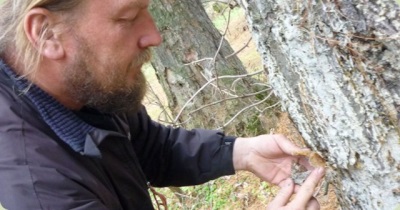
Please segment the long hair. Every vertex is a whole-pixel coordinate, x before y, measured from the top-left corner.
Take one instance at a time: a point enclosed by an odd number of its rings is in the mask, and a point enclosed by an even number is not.
[[[22,63],[22,68],[23,76],[27,76],[30,74],[35,73],[41,59],[40,51],[42,50],[44,39],[48,29],[44,28],[41,32],[40,37],[35,47],[28,39],[25,33],[24,26],[24,18],[30,10],[37,7],[42,7],[52,12],[61,13],[59,14],[67,13],[67,14],[74,10],[82,0],[3,0],[0,6],[0,55],[7,54],[6,49],[10,49],[14,50],[16,57],[13,62],[17,63]]]

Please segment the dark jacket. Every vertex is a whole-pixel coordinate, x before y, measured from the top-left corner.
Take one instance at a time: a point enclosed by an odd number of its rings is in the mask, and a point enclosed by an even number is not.
[[[76,152],[55,133],[43,119],[35,105],[15,87],[15,82],[0,69],[0,204],[8,210],[20,210],[51,209],[57,210],[70,209],[153,209],[148,191],[147,182],[154,186],[179,186],[199,184],[218,177],[234,173],[232,161],[232,150],[234,138],[226,137],[221,132],[195,129],[190,131],[179,128],[175,129],[158,124],[150,119],[144,108],[137,113],[114,115],[101,114],[94,110],[85,108],[78,112],[73,113],[80,119],[96,128],[87,133],[83,152]]]

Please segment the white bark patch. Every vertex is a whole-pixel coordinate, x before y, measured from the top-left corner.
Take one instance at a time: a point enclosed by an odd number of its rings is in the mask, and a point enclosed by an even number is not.
[[[396,191],[400,186],[400,147],[398,111],[400,104],[400,71],[399,6],[393,1],[353,1],[347,0],[327,2],[315,1],[296,1],[282,0],[270,1],[257,0],[248,2],[247,12],[254,36],[258,43],[258,47],[268,71],[271,84],[310,147],[317,151],[328,160],[328,164],[335,170],[337,177],[333,180],[341,205],[343,209],[393,209],[400,201],[400,196]]]

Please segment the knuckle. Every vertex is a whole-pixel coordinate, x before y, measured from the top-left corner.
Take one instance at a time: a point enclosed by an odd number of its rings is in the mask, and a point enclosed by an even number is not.
[[[308,194],[312,194],[314,191],[314,187],[308,186],[307,185],[304,189],[304,191]]]

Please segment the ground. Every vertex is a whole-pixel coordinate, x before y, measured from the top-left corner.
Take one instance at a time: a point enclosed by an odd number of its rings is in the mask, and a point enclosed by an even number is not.
[[[165,195],[167,198],[170,209],[245,209],[254,210],[266,207],[269,201],[273,199],[278,189],[258,179],[250,173],[244,172],[240,172],[235,175],[221,178],[199,186],[192,187],[165,189],[158,189],[158,191]],[[251,33],[245,19],[244,12],[239,9],[235,9],[231,15],[231,21],[226,37],[234,50],[241,50],[238,56],[246,67],[248,71],[256,71],[262,69],[262,62],[255,45],[253,41],[248,42],[251,38]],[[271,128],[270,133],[280,133],[285,135],[299,145],[304,146],[301,136],[290,120],[288,114],[276,109],[271,113],[267,114],[261,120],[264,126]],[[157,94],[149,94],[147,107],[152,117],[158,119],[162,111],[157,108],[160,103],[166,104],[166,98],[161,94],[162,90],[161,86],[155,82],[156,78],[154,74],[151,70],[146,70],[146,75],[152,83],[151,89]],[[336,198],[331,186],[326,196],[323,189],[319,190],[317,198],[321,205],[321,210],[334,210],[339,209]],[[211,19],[212,18],[216,26],[221,32],[225,31],[226,18],[209,10]],[[155,96],[158,96],[158,100],[154,100]]]

